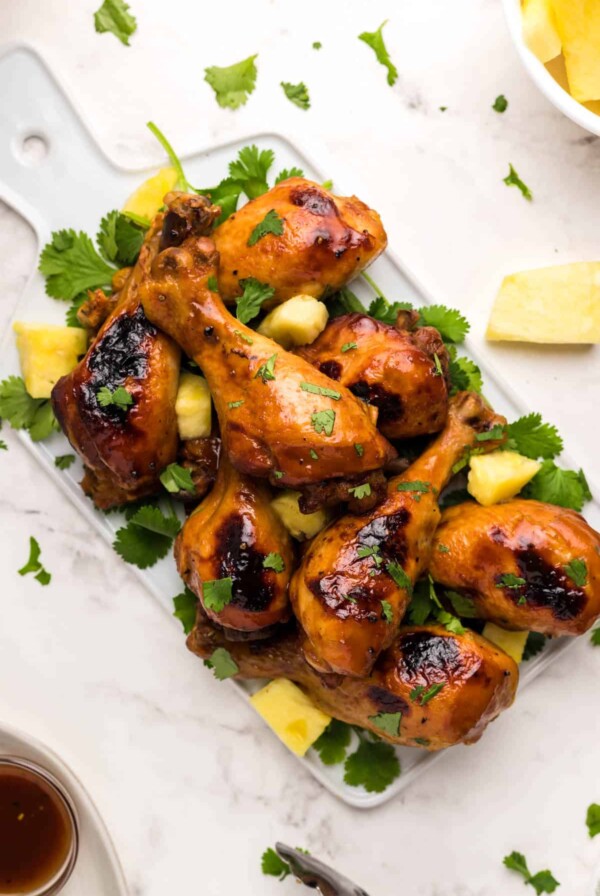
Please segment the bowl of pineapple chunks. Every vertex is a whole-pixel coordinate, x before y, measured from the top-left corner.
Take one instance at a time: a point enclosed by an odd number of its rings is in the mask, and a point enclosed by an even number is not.
[[[600,3],[592,0],[504,0],[504,6],[510,32],[527,71],[538,87],[557,108],[573,121],[593,134],[600,135]]]

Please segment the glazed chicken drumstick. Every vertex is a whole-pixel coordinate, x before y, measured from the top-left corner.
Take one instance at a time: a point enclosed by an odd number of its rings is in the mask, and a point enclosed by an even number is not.
[[[295,614],[306,636],[304,647],[306,659],[322,671],[331,671],[347,675],[364,676],[368,674],[381,651],[392,643],[405,612],[413,585],[428,566],[432,540],[440,518],[437,496],[452,476],[452,468],[471,446],[476,445],[487,451],[498,445],[493,439],[478,440],[478,436],[505,422],[504,418],[494,414],[477,393],[460,393],[451,400],[448,419],[445,428],[429,447],[404,473],[388,480],[386,500],[368,514],[342,516],[317,535],[310,543],[292,580],[290,595]]]
[[[274,484],[295,486],[380,468],[396,454],[395,450],[376,429],[370,408],[343,387],[338,386],[303,360],[285,351],[278,344],[248,328],[229,314],[215,289],[218,255],[211,240],[191,235],[179,246],[172,246],[159,253],[140,288],[140,296],[148,318],[171,336],[200,367],[209,384],[219,420],[224,449],[232,464],[241,472],[260,478],[269,478]]]
[[[223,633],[214,628],[199,610],[196,625],[186,641],[190,650],[207,660],[215,649],[225,645],[238,667],[238,678],[287,678],[301,685],[320,709],[335,718],[370,730],[391,743],[439,750],[461,743],[472,743],[478,740],[488,724],[513,703],[518,681],[518,667],[507,654],[473,632],[456,635],[439,626],[401,628],[395,635],[393,643],[380,657],[369,677],[359,679],[352,677],[322,675],[303,659],[297,631],[289,630],[272,639],[251,644],[226,642]],[[377,727],[378,715],[399,713],[397,734]],[[435,696],[421,702],[418,695],[426,694],[435,685]]]
[[[290,536],[270,504],[270,494],[266,485],[237,472],[226,459],[222,457],[214,488],[185,522],[176,540],[175,556],[179,573],[187,585],[198,597],[207,615],[226,629],[257,633],[288,619],[291,614],[288,597],[288,587],[294,564],[294,555]],[[214,587],[226,589],[214,597]]]
[[[477,615],[510,629],[529,630],[557,636],[583,634],[600,616],[600,535],[589,526],[580,514],[568,509],[531,500],[515,499],[487,508],[470,502],[446,509],[436,535],[429,571],[435,581],[466,596],[472,601]]]
[[[377,258],[387,245],[387,238],[378,214],[355,197],[337,197],[318,184],[295,176],[283,181],[233,214],[214,231],[214,240],[221,259],[219,273],[219,290],[224,301],[230,302],[243,293],[242,280],[252,277],[276,290],[270,304],[276,304],[299,294],[321,297],[327,291],[337,290],[352,279]],[[280,222],[281,233],[267,233],[256,241],[250,240],[254,230],[270,213],[275,213]]]

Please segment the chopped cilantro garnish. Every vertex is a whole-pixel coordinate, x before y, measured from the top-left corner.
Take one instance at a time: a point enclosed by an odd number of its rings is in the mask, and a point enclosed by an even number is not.
[[[64,455],[56,456],[54,462],[56,467],[61,470],[66,470],[74,463],[76,458],[74,454],[66,454]]]
[[[368,315],[382,322],[392,325],[396,322],[398,314],[401,310],[408,310],[412,309],[412,304],[408,302],[401,302],[389,303],[386,298],[380,295],[370,303],[368,310]],[[362,306],[359,310],[364,312]]]
[[[259,314],[263,303],[272,297],[275,291],[274,288],[262,283],[253,277],[249,277],[239,281],[244,292],[242,296],[237,299],[236,317],[243,323],[247,323]]]
[[[464,618],[477,618],[478,614],[475,603],[472,599],[454,591],[447,591],[445,595],[448,600],[450,600],[453,609],[457,616]]]
[[[313,41],[312,47],[313,49],[318,50],[322,48],[322,43],[319,41],[315,41],[314,43]]]
[[[124,45],[129,46],[129,37],[136,31],[137,25],[135,17],[130,14],[128,4],[122,0],[105,0],[94,15],[94,23],[96,32],[101,33],[112,32]]]
[[[275,353],[264,363],[260,366],[254,376],[254,378],[261,378],[264,383],[275,380],[275,365],[277,357],[277,353]]]
[[[228,406],[230,409],[234,409],[239,407],[243,405],[244,404],[244,400],[242,399],[240,400],[228,402]]]
[[[525,883],[531,885],[539,896],[544,893],[553,893],[560,884],[553,876],[549,870],[543,870],[534,875],[530,874],[525,857],[514,850],[510,855],[504,858],[503,862],[506,867],[522,875],[525,879]]]
[[[493,110],[499,113],[505,112],[508,106],[508,102],[505,96],[501,94],[497,96],[492,106]]]
[[[34,572],[34,578],[43,586],[49,585],[51,579],[51,575],[44,567],[40,561],[41,550],[38,542],[34,537],[30,537],[30,550],[28,560],[24,566],[18,570],[19,575],[23,576]]]
[[[318,753],[323,764],[328,765],[333,765],[342,762],[346,756],[346,751],[351,741],[351,729],[349,725],[336,719],[332,719],[328,726],[313,745],[313,747]]]
[[[412,593],[413,586],[410,578],[401,566],[397,563],[392,561],[386,564],[386,570],[399,588],[406,590],[410,597]]]
[[[266,569],[271,569],[278,573],[279,573],[285,570],[285,563],[282,557],[279,553],[272,552],[267,554],[263,561],[263,567]]]
[[[521,492],[524,497],[580,511],[585,503],[592,497],[583,471],[566,470],[559,467],[551,460],[545,460],[540,470]]]
[[[249,95],[254,91],[256,82],[257,72],[255,61],[257,53],[239,62],[226,67],[211,66],[205,69],[205,80],[214,91],[218,103],[221,107],[235,109],[246,103]]]
[[[517,589],[526,584],[526,580],[522,577],[517,576],[511,573],[506,573],[497,577],[496,582],[496,586],[512,589]]]
[[[380,566],[383,561],[380,554],[380,549],[379,545],[374,545],[370,546],[366,545],[360,545],[357,549],[357,557],[360,559],[364,559],[369,557],[373,558],[376,565]]]
[[[174,609],[173,616],[181,621],[185,634],[188,634],[194,626],[195,622],[198,602],[195,594],[185,585],[184,591],[177,595],[173,599]]]
[[[288,82],[281,81],[281,86],[287,98],[293,103],[303,110],[308,110],[310,107],[310,99],[308,90],[305,84],[301,82],[295,85]]]
[[[217,278],[213,275],[208,277],[207,282],[208,289],[212,292],[218,293],[219,291],[218,282]]]
[[[299,387],[304,391],[314,394],[322,395],[322,396],[330,398],[337,401],[341,398],[341,393],[335,390],[325,387],[318,386],[307,382],[302,382]]]
[[[9,376],[8,378],[0,382],[0,418],[7,421],[13,429],[26,429],[33,441],[41,441],[59,429],[50,401],[45,399],[34,399],[27,393],[23,379],[15,376]]]
[[[227,649],[220,647],[214,650],[210,657],[204,661],[204,665],[212,669],[214,675],[217,680],[222,681],[235,676],[239,671],[239,667]]]
[[[374,716],[369,716],[369,721],[371,721],[374,726],[383,732],[391,736],[398,736],[400,732],[400,727],[402,716],[402,712],[398,712],[394,713],[380,713]]]
[[[253,345],[254,341],[251,337],[241,331],[237,329],[234,329],[234,334],[236,335],[248,344]]]
[[[311,448],[309,452],[310,456],[313,460],[318,460],[319,458],[319,456],[315,450]]]
[[[457,351],[454,345],[447,345],[450,360],[449,367],[449,375],[451,387],[451,395],[459,391],[474,391],[480,393],[483,385],[482,376],[480,369],[477,364],[470,359],[464,356],[458,356]]]
[[[377,61],[387,69],[387,82],[392,87],[396,81],[398,76],[398,72],[390,57],[385,44],[382,31],[387,22],[386,19],[375,32],[364,32],[359,35],[359,39],[365,43],[374,50]]]
[[[254,228],[248,239],[247,244],[250,247],[254,246],[258,241],[268,234],[281,235],[283,232],[284,219],[281,218],[274,209],[271,209],[259,223]]]
[[[77,316],[79,310],[88,300],[87,293],[82,293],[74,299],[65,314],[65,322],[67,326],[75,328],[84,329],[84,328]]]
[[[273,472],[276,479],[280,479],[283,478],[284,474],[282,471],[279,471],[277,470]]]
[[[364,449],[362,445],[359,443],[355,443],[354,446],[356,453],[359,457],[362,457],[364,453]]]
[[[564,570],[569,577],[577,587],[583,587],[587,585],[588,573],[587,564],[584,558],[575,558],[564,566]]]
[[[489,430],[475,434],[475,440],[479,442],[484,442],[502,439],[505,434],[505,427],[500,424],[496,424]]]
[[[364,483],[348,489],[349,494],[353,495],[355,499],[360,500],[371,495],[371,487],[369,483]]]
[[[394,615],[392,606],[389,601],[385,600],[381,600],[381,605],[384,618],[387,623],[390,624],[393,622]]]
[[[159,477],[162,484],[167,491],[174,494],[183,491],[192,494],[196,494],[196,488],[189,470],[175,463],[170,463],[162,472]]]
[[[593,646],[600,646],[600,627],[597,627],[592,631],[590,636],[590,640]]]
[[[180,160],[172,146],[166,137],[154,122],[150,121],[146,123],[148,128],[164,149],[170,161],[171,165],[176,171],[178,176],[175,184],[174,189],[186,192],[197,192],[188,180],[185,174]]]
[[[443,553],[450,553],[450,548],[447,546],[441,543],[439,543],[437,547],[438,552]]]
[[[225,577],[220,579],[205,581],[202,586],[203,601],[206,608],[215,612],[220,612],[231,602],[233,595],[232,589],[233,583],[231,577]]]
[[[563,447],[562,439],[554,425],[544,423],[540,413],[530,413],[507,425],[507,431],[508,439],[507,446],[527,457],[534,459],[540,458],[547,459],[552,459],[562,451]]]
[[[343,287],[334,293],[328,305],[331,319],[332,318],[351,312],[357,312],[364,313],[365,309],[363,305],[356,295],[347,287]]]
[[[409,696],[412,701],[418,703],[418,705],[423,706],[436,696],[444,687],[444,683],[435,683],[427,689],[421,685],[417,686],[410,692]]]
[[[358,346],[356,342],[348,342],[344,344],[343,344],[341,348],[341,352],[344,353],[358,348]]]
[[[334,410],[328,409],[316,412],[311,415],[311,421],[314,431],[319,434],[323,433],[327,436],[331,436],[334,428],[336,414]]]
[[[397,491],[413,493],[415,496],[416,500],[420,500],[421,494],[430,492],[431,483],[418,480],[414,481],[400,482],[397,486]]]
[[[345,762],[344,782],[351,786],[363,786],[368,793],[382,793],[400,774],[400,764],[393,746],[388,743],[368,741],[363,738],[357,750],[348,756]]]
[[[133,405],[134,401],[133,397],[129,391],[122,386],[119,386],[113,390],[106,386],[102,386],[98,391],[96,395],[98,403],[101,407],[105,407],[114,406],[122,410],[124,410]]]
[[[530,188],[521,180],[511,163],[509,169],[509,173],[503,180],[504,183],[509,186],[514,186],[518,188],[526,200],[530,201],[534,198]]]
[[[586,825],[587,825],[590,838],[594,837],[600,833],[600,805],[596,803],[591,803],[587,810],[586,817]]]

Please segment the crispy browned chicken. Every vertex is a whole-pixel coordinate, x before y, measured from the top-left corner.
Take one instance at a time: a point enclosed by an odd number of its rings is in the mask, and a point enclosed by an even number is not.
[[[189,235],[180,246],[168,248],[158,254],[140,288],[140,296],[148,318],[171,336],[200,367],[211,389],[219,421],[224,450],[233,465],[242,472],[261,478],[269,478],[274,484],[295,486],[380,468],[396,454],[395,450],[376,429],[371,409],[344,388],[339,386],[317,371],[307,362],[285,351],[278,344],[250,329],[229,314],[217,293],[209,288],[218,271],[218,255],[211,240]]]
[[[318,184],[302,178],[294,177],[281,182],[263,195],[249,202],[231,216],[215,230],[214,240],[220,255],[219,288],[223,299],[229,303],[244,292],[240,282],[251,276],[275,289],[272,305],[302,293],[320,298],[326,291],[337,290],[357,275],[385,249],[387,240],[379,215],[355,197],[337,197]],[[272,210],[281,221],[281,233],[268,233],[255,241],[251,238],[254,230]]]
[[[245,632],[258,632],[288,619],[291,614],[288,597],[289,582],[294,566],[294,554],[290,536],[270,504],[271,495],[267,486],[237,472],[224,457],[220,464],[214,488],[185,522],[175,543],[175,555],[179,573],[187,585],[199,598],[206,613],[222,627]],[[214,600],[211,583],[224,579],[230,580],[232,598],[222,605]],[[229,588],[228,584],[217,583],[217,588]]]
[[[397,439],[435,433],[444,425],[448,407],[448,353],[437,330],[427,327],[414,329],[415,318],[411,312],[401,312],[396,326],[383,323],[364,314],[352,313],[335,318],[312,344],[296,350],[299,355],[309,361],[323,373],[347,387],[357,396],[378,408],[378,427],[388,438]]]
[[[478,615],[509,629],[530,630],[550,635],[577,635],[586,631],[600,615],[600,535],[575,511],[531,500],[516,499],[488,507],[469,502],[445,510],[436,537],[429,570],[434,580],[470,598]]]
[[[389,480],[386,500],[369,514],[341,516],[311,541],[293,578],[290,593],[295,614],[306,635],[305,652],[307,660],[321,670],[356,676],[367,676],[381,651],[392,643],[405,612],[413,585],[428,566],[432,539],[440,519],[437,496],[452,475],[452,468],[470,446],[478,444],[486,451],[498,446],[492,438],[477,443],[477,436],[507,421],[492,412],[478,394],[461,392],[452,399],[445,428],[432,444],[404,473]]]
[[[328,714],[347,723],[371,730],[383,739],[396,744],[439,750],[460,743],[473,743],[480,738],[486,726],[513,702],[518,681],[518,668],[512,659],[485,639],[472,632],[456,635],[439,626],[402,628],[395,636],[393,643],[380,657],[369,677],[359,679],[353,677],[322,675],[303,659],[296,629],[289,629],[266,641],[250,644],[225,642],[224,634],[211,625],[200,611],[187,643],[191,651],[207,660],[218,647],[226,645],[239,670],[237,677],[241,679],[285,677],[296,682],[306,690],[315,704]],[[400,713],[397,734],[377,727],[377,715]]]

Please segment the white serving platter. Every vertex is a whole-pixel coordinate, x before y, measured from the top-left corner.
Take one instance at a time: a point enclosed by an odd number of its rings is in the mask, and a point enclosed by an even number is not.
[[[15,47],[0,52],[0,198],[22,215],[32,225],[41,247],[47,242],[53,229],[74,228],[94,234],[103,215],[112,208],[120,208],[126,198],[147,175],[146,169],[132,171],[123,169],[104,156],[66,94],[38,56],[29,48]],[[295,165],[301,167],[307,176],[319,181],[335,177],[335,190],[341,194],[362,193],[356,178],[338,178],[339,165],[321,168],[293,143],[278,134],[259,134],[218,147],[203,148],[185,158],[186,172],[194,184],[215,184],[225,176],[228,164],[242,146],[251,143],[276,151],[275,172]],[[371,794],[343,783],[343,766],[325,767],[312,751],[300,762],[331,792],[354,807],[371,808],[390,799],[444,754],[428,754],[413,748],[398,748],[403,774],[381,794]],[[103,537],[111,544],[122,520],[117,513],[107,517],[97,512],[78,486],[83,471],[79,461],[67,471],[58,471],[53,458],[69,450],[65,437],[58,434],[40,444],[33,444],[25,433],[21,435],[24,445]],[[369,269],[375,280],[388,297],[413,301],[416,305],[429,304],[435,300],[394,253],[389,251]],[[13,319],[64,323],[65,304],[46,297],[42,276],[35,272],[14,310]],[[170,556],[147,571],[131,567],[171,617],[173,596],[181,590],[181,582]],[[513,419],[529,411],[506,383],[470,352],[467,344],[464,351],[473,357],[483,370],[486,396],[498,411]],[[528,683],[573,642],[568,639],[557,639],[522,667],[521,686]],[[3,339],[0,363],[0,379],[19,372],[19,364],[11,328]],[[43,139],[48,153],[34,164],[24,152],[24,144],[30,136]],[[595,528],[600,528],[600,506],[595,500],[586,506],[586,517]],[[351,288],[367,302],[374,296],[361,278]],[[234,684],[238,692],[246,699],[253,685]],[[485,737],[470,749],[485,750]],[[579,468],[568,456],[564,456],[565,465]],[[199,663],[199,674],[206,674]]]

